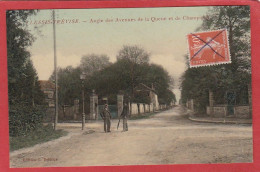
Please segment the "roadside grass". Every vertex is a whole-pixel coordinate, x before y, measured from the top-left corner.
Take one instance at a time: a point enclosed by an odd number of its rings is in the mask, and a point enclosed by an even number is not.
[[[63,130],[58,130],[54,131],[51,125],[47,125],[37,129],[36,130],[31,132],[24,136],[10,137],[10,151],[13,151],[19,149],[33,146],[37,144],[45,142],[56,139],[60,137],[64,136],[68,134],[69,133]]]

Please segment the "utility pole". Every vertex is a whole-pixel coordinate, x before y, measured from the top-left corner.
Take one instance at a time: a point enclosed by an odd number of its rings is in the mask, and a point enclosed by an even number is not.
[[[57,68],[57,64],[56,49],[56,34],[55,19],[55,11],[53,8],[52,12],[53,22],[53,35],[54,45],[53,43],[54,47],[54,65],[55,81],[55,113],[54,126],[54,130],[56,130],[58,119],[58,81]]]
[[[84,110],[85,103],[85,101],[84,98],[85,100],[84,95],[84,86],[82,90],[82,97],[83,105],[82,109],[83,107],[82,116],[82,130],[84,130],[85,126],[85,108]]]

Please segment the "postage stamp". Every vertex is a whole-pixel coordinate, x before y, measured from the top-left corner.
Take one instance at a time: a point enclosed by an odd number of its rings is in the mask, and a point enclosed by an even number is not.
[[[228,34],[226,29],[221,29],[223,30],[218,30],[210,31],[195,33],[191,33],[187,35],[188,43],[189,57],[189,61],[190,67],[209,66],[209,65],[224,64],[231,63],[230,53],[229,49],[228,38]]]

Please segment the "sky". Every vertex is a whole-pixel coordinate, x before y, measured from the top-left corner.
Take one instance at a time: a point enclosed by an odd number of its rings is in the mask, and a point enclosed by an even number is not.
[[[55,10],[56,16],[55,20],[61,20],[56,25],[56,33],[57,63],[58,67],[62,67],[71,66],[75,67],[79,65],[82,56],[90,54],[105,54],[109,56],[111,62],[115,62],[118,51],[125,45],[137,45],[143,48],[151,55],[150,62],[163,66],[175,80],[174,92],[178,100],[180,98],[179,83],[179,78],[186,69],[186,62],[184,57],[187,53],[188,47],[186,35],[192,32],[202,24],[202,16],[206,14],[208,7],[162,7],[160,8],[139,8],[95,9],[65,9]],[[35,16],[31,16],[28,20],[28,27],[30,31],[36,38],[33,44],[29,49],[33,63],[38,74],[39,80],[48,80],[54,68],[53,31],[53,24],[43,23],[52,19],[52,10],[40,10]]]

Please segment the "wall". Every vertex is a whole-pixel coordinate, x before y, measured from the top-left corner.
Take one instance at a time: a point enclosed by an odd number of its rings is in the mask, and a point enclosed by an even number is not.
[[[227,107],[226,105],[221,105],[223,106],[215,106],[211,107],[207,106],[207,114],[213,117],[226,117],[228,116],[228,112]],[[234,117],[241,118],[250,118],[251,114],[250,116],[250,107],[247,105],[243,105],[245,106],[234,106]]]
[[[212,116],[215,117],[226,117],[227,115],[227,107],[225,106],[213,106],[212,110],[213,108],[213,111]]]
[[[213,92],[211,91],[209,91],[209,106],[207,106],[206,111],[207,114],[213,117],[227,117],[246,118],[252,118],[252,98],[251,96],[252,92],[251,88],[251,84],[249,84],[248,87],[248,99],[249,105],[241,105],[231,106],[227,107],[227,105],[215,105],[214,103],[214,99]],[[187,100],[186,107],[189,108],[190,104],[189,100],[188,102]]]
[[[212,117],[226,117],[227,115],[227,107],[224,105],[221,105],[217,106],[211,106],[213,107],[207,106],[207,115],[210,115]]]
[[[251,117],[250,112],[250,107],[248,106],[235,106],[234,109],[234,113],[237,118],[250,118]]]
[[[154,110],[163,110],[167,108],[167,106],[165,105],[158,105],[158,107],[156,108],[153,107],[153,104],[140,104],[139,106],[140,114],[148,113],[153,111]],[[136,116],[134,115],[138,115],[138,107],[137,103],[132,103],[132,114],[130,115]]]
[[[140,114],[141,114],[145,113],[150,112],[149,109],[149,105],[147,104],[139,104],[139,106]],[[137,103],[132,103],[132,114],[130,115],[138,115],[138,107]],[[150,104],[150,110],[152,110],[152,106]]]
[[[163,110],[167,108],[167,106],[165,105],[159,105],[159,110]]]
[[[148,104],[145,104],[145,112],[150,112],[150,108]]]
[[[138,114],[138,107],[136,103],[132,103],[131,108],[131,112],[132,114],[130,115],[134,115]]]

